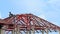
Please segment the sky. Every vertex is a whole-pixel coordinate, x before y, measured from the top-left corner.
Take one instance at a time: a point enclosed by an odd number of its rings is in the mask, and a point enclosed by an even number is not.
[[[14,14],[21,14],[30,13],[40,17],[53,23],[54,24],[58,25],[59,27],[60,25],[60,0],[0,0],[0,18],[4,18],[8,17],[10,11],[11,12]]]

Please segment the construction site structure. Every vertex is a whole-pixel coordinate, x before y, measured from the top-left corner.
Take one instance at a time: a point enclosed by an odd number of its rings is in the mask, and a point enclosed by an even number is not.
[[[11,13],[10,12],[9,17],[2,19],[0,19],[0,34],[9,34],[10,31],[11,33],[12,34],[22,34],[22,30],[24,33],[25,34],[35,34],[35,32],[39,32],[37,33],[41,32],[42,34],[47,33],[45,34],[49,34],[49,32],[54,32],[52,31],[57,32],[59,32],[59,34],[60,34],[60,28],[60,27],[56,25],[51,23],[52,22],[48,22],[48,21],[41,18],[32,14],[18,14],[14,15]]]

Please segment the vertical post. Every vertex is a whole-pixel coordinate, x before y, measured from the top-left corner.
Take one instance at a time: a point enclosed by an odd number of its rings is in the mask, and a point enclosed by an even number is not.
[[[31,34],[31,30],[29,30],[29,34]]]
[[[59,34],[60,34],[60,30],[59,29]]]
[[[15,34],[15,32],[16,31],[12,30],[12,34]]]
[[[19,24],[16,29],[16,34],[20,34],[20,29]]]
[[[0,30],[0,34],[5,34],[5,30],[1,29]]]
[[[0,30],[0,34],[1,34],[1,28]]]
[[[48,29],[46,29],[46,34],[48,34]]]
[[[27,34],[31,34],[32,32],[33,31],[29,30],[25,33]]]
[[[31,26],[32,32],[31,34],[35,34],[35,20],[33,18],[32,24],[32,28]]]
[[[29,34],[29,31],[27,30],[26,34]]]
[[[34,26],[32,26],[32,29],[31,34],[35,34]]]
[[[26,34],[28,34],[28,31],[26,31]]]
[[[44,34],[44,30],[42,30],[42,34]]]
[[[17,34],[17,28],[13,29],[15,30],[15,34]]]

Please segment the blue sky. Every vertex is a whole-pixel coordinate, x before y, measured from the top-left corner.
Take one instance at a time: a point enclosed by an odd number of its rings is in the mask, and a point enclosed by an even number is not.
[[[60,0],[0,0],[0,18],[4,18],[8,17],[8,13],[11,12],[14,14],[20,14],[27,13],[31,13],[38,16],[51,22],[59,26],[60,26]]]

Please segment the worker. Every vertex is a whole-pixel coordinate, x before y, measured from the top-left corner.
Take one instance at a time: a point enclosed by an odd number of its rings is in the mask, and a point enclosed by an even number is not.
[[[9,13],[9,17],[13,16],[13,15],[10,11]]]

